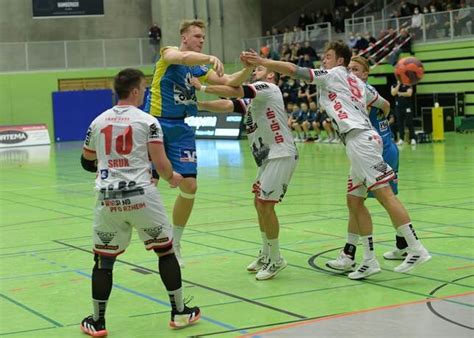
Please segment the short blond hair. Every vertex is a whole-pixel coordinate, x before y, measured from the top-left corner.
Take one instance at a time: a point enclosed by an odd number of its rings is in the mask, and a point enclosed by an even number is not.
[[[182,34],[188,30],[191,26],[195,26],[200,28],[204,30],[206,27],[206,25],[204,21],[199,19],[194,19],[196,20],[185,20],[181,22],[180,29],[180,34]]]
[[[370,69],[368,61],[365,57],[359,56],[355,56],[351,58],[351,61],[355,62],[361,65],[366,72],[369,73]]]

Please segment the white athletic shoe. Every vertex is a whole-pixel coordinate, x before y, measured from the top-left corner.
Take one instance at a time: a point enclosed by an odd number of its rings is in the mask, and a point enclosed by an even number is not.
[[[396,145],[403,145],[404,143],[404,141],[400,139],[400,140],[396,142]]]
[[[247,266],[246,270],[253,273],[257,273],[269,260],[269,257],[264,255],[263,255],[261,251],[259,251],[259,254],[256,260],[255,260]]]
[[[356,271],[353,272],[348,274],[348,277],[351,279],[356,280],[365,278],[373,274],[378,273],[381,271],[379,264],[376,258],[372,258],[374,259],[367,260],[363,260],[361,264],[359,266]]]
[[[347,255],[342,251],[341,251],[339,256],[334,260],[331,260],[326,262],[326,266],[336,270],[347,271],[354,271],[355,269],[355,260],[354,260]]]
[[[428,261],[432,258],[427,250],[423,247],[422,248],[422,249],[415,251],[408,251],[407,257],[405,259],[401,264],[394,268],[394,271],[402,273],[407,272],[411,270],[415,267]]]
[[[411,145],[416,145],[417,143],[415,139],[411,139]]]
[[[287,263],[285,259],[281,258],[280,259],[280,260],[276,262],[270,260],[260,269],[256,275],[256,279],[262,281],[260,280],[265,280],[270,279],[277,275],[280,271],[287,267]]]
[[[185,268],[185,264],[182,258],[181,253],[181,246],[179,245],[175,245],[174,248],[175,255],[178,261],[179,265],[181,269]]]
[[[395,248],[395,249],[384,253],[383,255],[384,259],[389,260],[404,260],[408,254],[407,249],[408,248],[402,249]]]

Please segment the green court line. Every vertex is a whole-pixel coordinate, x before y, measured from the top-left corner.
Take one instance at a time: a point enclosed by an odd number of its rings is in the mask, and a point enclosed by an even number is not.
[[[54,320],[23,304],[7,296],[0,292],[0,296],[6,300],[16,305],[33,314],[43,319],[56,326],[57,327],[62,327],[64,326],[60,323]]]
[[[0,336],[4,336],[8,335],[24,333],[34,332],[41,331],[45,330],[56,329],[56,325],[55,327],[40,328],[36,329],[24,330],[19,331],[15,331],[4,333],[0,333]]]
[[[183,279],[182,281],[191,285],[195,286],[214,292],[231,297],[231,298],[240,299],[248,303],[279,312],[293,317],[300,318],[306,318],[304,315],[297,314],[265,304],[257,302],[247,298],[221,290],[216,289],[202,284]],[[155,270],[122,260],[117,259],[116,261],[121,263],[127,265],[143,269],[143,270],[151,272],[155,274],[159,274],[159,272]],[[82,251],[92,254],[92,252],[70,244],[55,240],[53,242],[76,249]]]

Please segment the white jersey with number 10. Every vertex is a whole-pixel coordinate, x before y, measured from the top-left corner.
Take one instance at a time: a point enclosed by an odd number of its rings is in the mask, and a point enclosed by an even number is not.
[[[116,106],[100,114],[91,124],[88,130],[84,146],[85,151],[96,153],[97,159],[98,175],[96,179],[96,189],[119,190],[128,190],[139,187],[145,187],[151,184],[150,162],[148,152],[148,143],[163,143],[163,136],[160,124],[155,118],[133,106]]]

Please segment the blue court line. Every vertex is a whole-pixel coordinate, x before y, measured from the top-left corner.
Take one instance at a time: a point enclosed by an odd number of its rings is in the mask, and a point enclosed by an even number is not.
[[[62,327],[64,326],[60,323],[51,319],[44,315],[34,310],[7,296],[1,293],[0,292],[0,296],[5,299],[26,310],[42,318],[51,323],[57,327]]]
[[[169,303],[158,299],[140,292],[134,290],[114,283],[113,287],[127,292],[154,302],[167,307],[171,307]],[[226,329],[233,330],[237,330],[237,328],[229,324],[224,323],[206,316],[201,316],[202,319],[206,321]],[[91,275],[78,270],[75,270],[76,273],[91,279],[92,277]],[[249,333],[245,330],[239,330],[240,333],[244,334]]]

